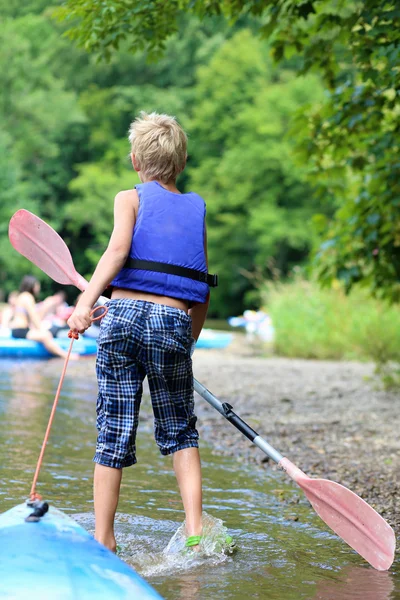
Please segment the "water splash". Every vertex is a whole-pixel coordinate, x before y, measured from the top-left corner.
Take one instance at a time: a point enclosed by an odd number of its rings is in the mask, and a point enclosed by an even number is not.
[[[203,533],[201,541],[196,550],[184,547],[187,537],[185,522],[178,528],[165,548],[160,552],[135,554],[129,562],[145,577],[149,577],[167,573],[177,573],[200,567],[204,565],[215,566],[230,560],[229,556],[232,552],[232,547],[225,542],[229,534],[221,519],[215,518],[204,512],[202,517],[203,527]],[[124,548],[120,557],[127,561],[126,555],[128,548]]]
[[[185,544],[187,537],[185,522],[180,526],[168,544],[164,551],[165,554],[172,554],[185,552],[199,554],[210,557],[222,554],[232,554],[232,549],[231,544],[225,542],[229,536],[228,530],[223,524],[221,519],[215,518],[203,511],[202,521],[203,529],[202,537],[197,551],[186,549]]]

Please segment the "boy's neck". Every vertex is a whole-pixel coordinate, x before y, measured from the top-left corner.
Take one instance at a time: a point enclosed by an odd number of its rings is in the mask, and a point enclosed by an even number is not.
[[[177,193],[181,193],[176,186],[176,181],[171,181],[167,183],[157,180],[152,180],[148,179],[150,180],[142,181],[142,183],[146,183],[151,181],[155,181],[165,189],[172,192]]]

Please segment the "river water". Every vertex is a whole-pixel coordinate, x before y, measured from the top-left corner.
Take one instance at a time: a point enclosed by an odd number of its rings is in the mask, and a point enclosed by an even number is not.
[[[217,456],[206,444],[201,447],[204,481],[204,509],[211,519],[221,519],[238,543],[238,552],[232,556],[216,555],[206,558],[184,558],[162,552],[182,523],[183,513],[170,459],[159,455],[153,439],[149,399],[145,395],[138,437],[138,465],[125,471],[116,525],[117,541],[121,548],[121,556],[152,584],[166,600],[238,600],[244,598],[257,598],[269,600],[400,600],[400,577],[399,560],[389,572],[378,573],[332,533],[315,514],[299,490],[283,473],[269,472],[256,466],[245,466],[233,458]],[[95,425],[96,384],[93,358],[69,365],[37,489],[49,503],[71,515],[89,531],[93,531],[92,475],[92,457],[96,434]],[[0,513],[24,501],[28,495],[34,470],[62,367],[60,360],[37,362],[1,360],[0,365]],[[199,413],[201,419],[201,402],[199,398]]]

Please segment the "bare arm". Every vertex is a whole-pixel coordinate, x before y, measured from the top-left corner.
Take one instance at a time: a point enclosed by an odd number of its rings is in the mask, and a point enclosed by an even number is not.
[[[134,228],[139,202],[136,190],[120,192],[115,198],[114,209],[114,228],[107,248],[100,259],[88,286],[80,298],[74,312],[68,321],[70,328],[81,333],[91,325],[89,314],[91,309],[101,294],[119,272],[123,266],[128,256],[132,240],[132,233]]]
[[[189,310],[189,314],[192,319],[192,333],[193,337],[197,340],[199,336],[204,325],[208,310],[210,298],[210,294],[209,292],[205,303],[197,304],[190,309]],[[207,240],[207,233],[205,229],[204,241],[204,245],[206,261],[207,269],[208,271],[208,263]]]

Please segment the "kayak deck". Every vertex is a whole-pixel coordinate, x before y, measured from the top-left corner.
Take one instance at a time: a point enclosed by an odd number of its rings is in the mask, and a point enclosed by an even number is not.
[[[101,599],[160,600],[161,596],[130,567],[97,541],[74,520],[53,507],[37,523],[25,522],[25,517],[32,513],[32,508],[23,503],[0,515],[0,598],[7,598],[15,600],[26,600],[33,592],[43,600],[97,600]]]

